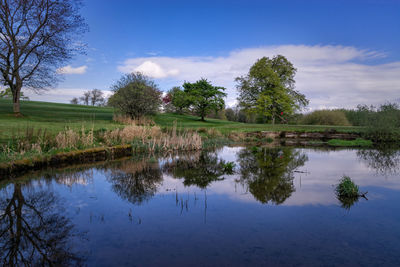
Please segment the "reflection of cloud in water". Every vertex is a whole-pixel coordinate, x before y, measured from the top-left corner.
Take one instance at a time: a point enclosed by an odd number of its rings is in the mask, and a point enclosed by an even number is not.
[[[334,187],[345,173],[349,176],[359,185],[361,190],[367,191],[366,187],[381,187],[393,190],[400,190],[400,180],[398,176],[394,175],[383,176],[378,174],[357,156],[357,150],[349,149],[344,150],[328,151],[309,149],[298,149],[307,155],[308,159],[303,166],[297,169],[307,173],[294,173],[294,178],[293,183],[296,189],[289,198],[284,201],[281,205],[295,206],[300,205],[329,205],[338,203],[334,193]],[[239,175],[226,175],[224,180],[211,183],[207,188],[207,195],[218,194],[225,195],[234,200],[248,202],[259,202],[246,189],[235,181],[239,178]],[[196,187],[185,187],[180,180],[176,179],[164,174],[164,178],[163,185],[159,188],[159,192],[164,194],[175,193],[167,190],[175,189],[179,192],[195,192],[200,190]],[[243,148],[224,148],[218,155],[225,161],[236,161],[238,151]],[[370,200],[385,197],[369,190],[368,196]]]

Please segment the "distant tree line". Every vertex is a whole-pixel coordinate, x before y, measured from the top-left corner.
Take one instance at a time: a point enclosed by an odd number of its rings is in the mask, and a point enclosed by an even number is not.
[[[70,100],[71,105],[72,104],[79,104],[95,106],[102,106],[106,105],[106,101],[104,95],[104,94],[101,90],[97,89],[95,89],[88,91],[84,92],[82,96],[78,98],[76,97]]]

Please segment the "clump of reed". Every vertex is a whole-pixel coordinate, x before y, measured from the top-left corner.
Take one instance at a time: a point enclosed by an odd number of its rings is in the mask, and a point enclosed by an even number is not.
[[[127,144],[132,143],[139,144],[146,146],[149,151],[162,151],[185,150],[197,150],[202,148],[202,141],[201,137],[197,132],[190,130],[178,130],[175,122],[172,128],[164,130],[157,126],[146,126],[130,125],[122,129],[117,129],[110,131],[106,131],[103,136],[104,142],[109,145],[116,144]]]
[[[201,136],[194,130],[187,130],[177,129],[176,121],[172,128],[162,129],[160,127],[147,125],[143,126],[132,124],[120,129],[97,131],[91,129],[87,130],[83,127],[77,131],[73,129],[67,128],[56,135],[50,135],[45,131],[28,128],[24,135],[20,135],[12,139],[13,141],[8,144],[0,145],[0,161],[6,161],[15,160],[40,155],[47,153],[56,153],[61,151],[65,151],[89,148],[99,146],[111,146],[123,144],[132,144],[135,149],[152,152],[157,151],[169,152],[170,151],[184,151],[199,150],[203,148],[203,142]]]
[[[246,139],[246,134],[242,132],[232,132],[230,133],[229,133],[228,137],[231,141],[232,140],[236,142],[243,141]]]
[[[6,144],[0,145],[0,161],[14,160],[42,154],[58,150],[78,149],[92,147],[96,144],[96,137],[95,139],[93,128],[87,131],[82,127],[80,131],[75,131],[72,129],[67,128],[56,135],[52,135],[45,129],[37,129],[27,126],[24,132],[19,131],[17,135],[15,133],[11,141]]]
[[[80,133],[75,131],[71,129],[67,129],[61,132],[59,132],[55,138],[55,147],[60,149],[71,148],[75,148],[73,149],[80,148],[89,147],[94,145],[95,140],[93,128],[88,131],[88,133],[86,133],[84,127],[82,126]]]
[[[349,176],[344,175],[340,181],[340,183],[336,186],[335,191],[337,198],[341,203],[343,208],[348,209],[358,201],[360,197],[367,199],[366,196],[367,192],[363,193],[360,192],[359,188],[352,180]]]
[[[337,189],[335,189],[337,196],[342,197],[350,197],[348,198],[354,197],[358,197],[359,195],[359,187],[353,182],[349,176],[343,176],[336,188]]]

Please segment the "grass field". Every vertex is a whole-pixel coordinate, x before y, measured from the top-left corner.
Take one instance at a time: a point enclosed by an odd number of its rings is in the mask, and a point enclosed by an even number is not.
[[[122,126],[120,124],[112,121],[113,109],[106,107],[95,107],[79,105],[64,104],[32,101],[21,101],[21,108],[22,118],[15,118],[12,113],[12,101],[0,99],[0,143],[6,143],[14,136],[23,134],[28,127],[36,129],[40,129],[48,131],[55,134],[63,130],[67,127],[77,130],[82,128],[89,129],[94,127],[94,130],[101,129],[111,129]],[[178,127],[189,128],[215,128],[224,133],[235,131],[247,132],[252,131],[323,131],[327,129],[335,129],[340,132],[359,132],[363,129],[359,127],[341,126],[281,125],[257,124],[247,124],[227,121],[214,119],[209,119],[205,122],[200,121],[197,116],[170,114],[158,114],[152,119],[160,126],[170,126],[177,120]]]

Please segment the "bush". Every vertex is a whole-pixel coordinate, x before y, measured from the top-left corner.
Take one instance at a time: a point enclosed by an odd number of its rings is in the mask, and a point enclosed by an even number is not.
[[[386,103],[388,104],[381,105],[379,109],[375,112],[374,112],[369,116],[369,120],[364,135],[367,138],[372,140],[376,142],[386,142],[395,141],[399,140],[400,136],[400,111],[397,104]]]
[[[161,103],[161,93],[156,84],[149,78],[140,73],[132,73],[124,76],[113,86],[114,95],[109,98],[109,104],[134,119],[136,119],[146,115],[152,115],[159,111]]]
[[[304,115],[304,117],[300,120],[301,124],[310,125],[330,125],[349,126],[351,125],[346,117],[344,112],[339,110],[318,110],[311,113]]]
[[[350,123],[354,126],[364,126],[368,125],[372,117],[376,111],[374,106],[369,106],[359,104],[356,109],[349,109],[351,110],[342,109]]]

